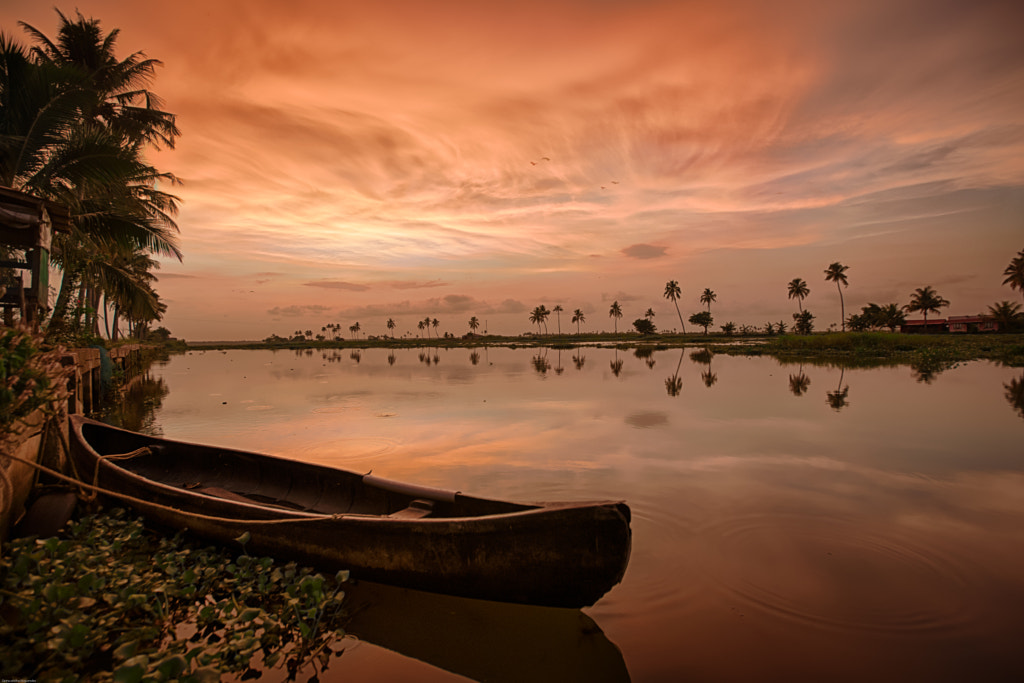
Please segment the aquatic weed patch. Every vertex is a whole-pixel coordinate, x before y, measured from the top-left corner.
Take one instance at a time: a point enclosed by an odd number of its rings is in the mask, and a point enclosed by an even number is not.
[[[293,677],[306,663],[323,670],[332,654],[339,655],[331,646],[344,635],[343,583],[345,571],[330,579],[301,566],[245,555],[234,557],[224,549],[201,545],[180,534],[168,538],[147,529],[142,522],[119,509],[73,522],[62,537],[11,541],[0,560],[0,672],[5,679],[138,682],[147,681],[216,681],[225,672],[256,678],[256,667],[286,666]]]
[[[950,367],[959,362],[974,360],[990,360],[1013,367],[1024,367],[1024,335],[918,335],[878,332],[848,332],[808,335],[786,335],[764,340],[755,346],[739,347],[712,345],[713,352],[735,355],[768,355],[783,361],[817,362],[840,364],[849,367],[870,366],[875,362],[891,362],[932,367]]]

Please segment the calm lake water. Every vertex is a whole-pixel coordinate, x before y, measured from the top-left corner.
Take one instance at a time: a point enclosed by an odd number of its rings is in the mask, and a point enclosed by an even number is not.
[[[710,356],[693,347],[648,353],[589,347],[568,350],[508,348],[334,351],[193,351],[151,368],[149,411],[124,418],[127,426],[175,438],[270,453],[483,496],[518,500],[623,499],[633,508],[633,554],[624,581],[595,605],[580,612],[469,601],[363,584],[348,592],[357,615],[344,653],[320,681],[782,681],[1020,681],[1024,673],[1024,371],[977,361],[932,374],[904,366],[863,369],[787,364],[765,357]]]

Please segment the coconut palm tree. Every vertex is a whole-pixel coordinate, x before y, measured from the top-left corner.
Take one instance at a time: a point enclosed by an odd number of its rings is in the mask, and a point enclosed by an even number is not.
[[[551,312],[543,304],[538,307],[541,322],[544,326],[544,333],[547,334],[546,320],[549,316]]]
[[[358,321],[349,327],[351,333],[355,336],[360,332],[361,328],[360,324]]]
[[[173,221],[178,199],[157,189],[156,183],[175,184],[174,176],[160,173],[143,161],[142,150],[148,144],[172,146],[178,134],[173,115],[158,110],[158,99],[146,89],[159,63],[137,53],[120,62],[114,55],[117,29],[104,36],[97,21],[84,19],[80,13],[74,22],[57,11],[61,21],[56,42],[29,25],[21,24],[37,43],[29,55],[5,37],[0,39],[0,95],[4,114],[0,128],[0,183],[60,202],[70,209],[72,233],[55,236],[52,261],[64,273],[50,329],[61,326],[74,291],[79,299],[98,300],[95,279],[90,280],[81,269],[95,262],[96,253],[112,254],[123,249],[147,251],[180,258],[174,235],[177,229]]]
[[[802,304],[802,300],[809,295],[809,289],[806,282],[800,278],[795,278],[788,283],[788,298],[792,299],[795,298],[798,300],[798,307],[800,312],[803,313]]]
[[[439,338],[438,328],[439,326],[439,320],[435,317],[431,322],[431,324],[434,329],[434,331],[435,337]]]
[[[585,321],[585,316],[581,309],[577,308],[574,312],[571,322],[576,323],[577,325],[577,334],[580,335],[580,324]]]
[[[911,296],[911,301],[906,307],[907,312],[914,312],[921,311],[924,315],[925,329],[927,329],[927,316],[929,312],[939,313],[943,307],[949,306],[950,302],[939,296],[935,290],[929,286],[922,288],[917,288]]]
[[[706,288],[703,292],[700,297],[700,302],[707,305],[707,310],[710,314],[711,307],[711,303],[716,301],[717,297],[715,293],[710,288]]]
[[[118,334],[118,319],[124,315],[133,331],[143,325],[160,320],[166,309],[153,287],[157,277],[151,272],[159,267],[159,263],[143,251],[121,248],[109,253],[98,255],[94,263],[85,271],[90,284],[89,311],[84,329],[98,335],[98,314],[109,306],[113,306],[113,322],[108,333],[108,338],[115,339]]]
[[[890,332],[895,332],[896,328],[905,323],[905,314],[902,308],[896,303],[892,303],[879,307],[877,315],[878,324],[889,328]]]
[[[78,284],[76,254],[96,251],[96,239],[109,239],[125,245],[181,258],[174,242],[176,199],[157,188],[157,183],[174,184],[178,180],[145,164],[140,156],[145,145],[173,147],[179,132],[173,115],[160,110],[160,99],[148,89],[161,62],[137,52],[120,61],[114,53],[120,31],[115,29],[104,36],[96,19],[86,19],[80,12],[73,21],[58,10],[59,24],[56,40],[51,41],[41,31],[22,22],[22,27],[37,42],[31,53],[41,68],[66,75],[58,80],[58,90],[77,99],[74,125],[63,127],[62,144],[36,146],[35,154],[24,157],[34,168],[26,182],[48,196],[58,186],[56,200],[72,209],[72,235],[59,237],[54,241],[54,261],[65,273],[60,290],[67,302],[71,289]],[[104,177],[101,183],[68,180],[61,172],[76,167],[94,179],[101,171]],[[56,316],[62,311],[58,294]],[[45,140],[34,134],[24,139]]]
[[[614,326],[614,330],[617,334],[617,320],[623,318],[623,313],[619,304],[617,301],[614,301],[609,311],[609,316],[613,318]]]
[[[538,328],[538,335],[542,334],[541,333],[541,324],[543,321],[544,314],[543,313],[543,306],[536,306],[531,312],[529,318],[530,322],[536,324]]]
[[[664,297],[672,301],[676,308],[680,322],[682,331],[685,335],[685,325],[679,309],[677,301],[681,296],[681,290],[676,280],[671,280],[665,284]]]
[[[476,316],[472,316],[468,322],[469,328],[473,334],[479,328],[480,324],[479,320]]]
[[[1017,326],[1024,316],[1021,312],[1021,305],[1017,303],[1004,300],[988,307],[988,314],[996,320],[1001,330],[1006,331],[1012,330]]]
[[[391,332],[392,339],[394,339],[394,330],[396,326],[395,322],[392,318],[388,318],[386,325],[387,329]]]
[[[845,331],[845,308],[840,284],[844,287],[848,286],[848,281],[845,272],[849,267],[837,262],[833,262],[824,272],[826,281],[835,281],[839,292],[841,303],[841,315],[842,331]]]
[[[648,320],[653,320],[656,314],[655,313],[652,308],[648,308],[644,315],[644,318]]]
[[[1022,249],[1011,261],[1003,273],[1006,277],[1002,284],[1008,284],[1013,289],[1019,289],[1024,297],[1024,249]]]
[[[56,41],[52,41],[41,31],[23,22],[18,22],[37,43],[33,52],[40,61],[77,70],[85,77],[85,87],[93,96],[88,108],[82,112],[87,118],[114,132],[133,144],[165,145],[171,149],[180,133],[176,126],[174,115],[159,109],[161,99],[147,89],[161,63],[138,51],[119,61],[115,56],[115,47],[120,31],[115,28],[104,36],[98,20],[85,18],[79,11],[74,22],[57,10],[60,20]]]
[[[421,320],[422,321],[418,321],[417,325],[418,329],[422,332],[424,330],[425,326],[425,322]]]
[[[559,336],[561,335],[560,326],[560,314],[564,309],[560,304],[556,304],[552,311],[556,313],[556,316],[558,328],[558,332]]]

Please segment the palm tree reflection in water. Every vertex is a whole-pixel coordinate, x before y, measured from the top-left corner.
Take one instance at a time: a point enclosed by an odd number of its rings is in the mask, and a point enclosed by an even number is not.
[[[679,373],[682,361],[685,355],[685,348],[681,350],[679,359],[674,374],[665,380],[665,384],[666,390],[669,396],[676,397],[681,393],[682,387],[682,381]]]
[[[532,363],[535,371],[544,376],[551,368],[551,365],[546,356],[547,349],[544,346],[543,351],[539,351],[532,359]]]
[[[1011,379],[1009,383],[1004,384],[1005,392],[1005,398],[1021,418],[1024,419],[1024,374],[1019,378]]]
[[[717,374],[712,371],[711,362],[714,355],[710,349],[706,348],[701,350],[692,352],[690,357],[693,362],[700,364],[704,364],[708,367],[702,372],[701,376],[705,386],[709,388],[717,382]]]
[[[790,374],[789,377],[789,389],[795,396],[799,397],[806,393],[811,382],[810,378],[805,373],[804,375],[801,364],[796,375]]]
[[[843,381],[845,369],[841,367],[841,373],[838,387],[836,391],[827,393],[827,401],[831,408],[837,412],[848,405],[847,399],[849,390],[849,386],[843,387]]]
[[[619,376],[623,368],[623,361],[618,358],[618,349],[615,349],[614,356],[613,360],[610,363],[610,368],[613,374],[617,377]]]

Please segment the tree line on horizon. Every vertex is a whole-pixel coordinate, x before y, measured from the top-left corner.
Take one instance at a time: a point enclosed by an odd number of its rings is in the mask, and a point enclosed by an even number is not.
[[[939,313],[951,304],[930,286],[916,288],[907,304],[890,303],[886,304],[869,303],[858,312],[846,317],[843,289],[849,286],[847,272],[849,267],[839,262],[833,262],[824,271],[824,281],[835,283],[840,297],[842,330],[861,331],[889,329],[892,333],[907,321],[906,313],[922,312],[926,325],[929,313]],[[795,278],[786,284],[788,297],[797,301],[798,311],[792,315],[792,326],[783,321],[766,323],[762,328],[728,322],[720,326],[723,334],[785,334],[788,329],[799,335],[813,333],[815,316],[803,307],[803,301],[810,295],[810,288],[803,278]],[[1004,300],[989,306],[987,315],[998,322],[1002,331],[1024,327],[1024,311],[1021,304]],[[560,314],[566,310],[559,304],[549,309],[542,303],[531,310],[528,317],[530,323],[537,326],[537,335],[549,335],[547,322],[553,312],[557,317],[557,336],[562,336]],[[702,327],[705,337],[714,322],[710,306],[717,301],[717,293],[706,287],[697,299],[707,309],[692,314],[686,319],[696,327]],[[1024,250],[1022,248],[1005,269],[1003,284],[1024,294]],[[290,341],[337,340],[340,325],[330,324],[321,329],[322,334],[315,336],[311,330],[296,331]],[[679,302],[683,295],[677,280],[669,280],[664,287],[663,296],[672,302],[679,318],[682,334],[687,333]],[[657,329],[653,321],[656,315],[651,307],[633,323],[633,327],[639,334],[655,334]],[[608,314],[613,321],[613,333],[618,334],[617,322],[625,316],[622,307],[616,299],[610,306]],[[417,324],[419,330],[429,336],[432,327],[436,338],[439,320],[428,316]],[[580,325],[587,320],[584,312],[579,307],[572,312],[571,323],[576,325],[576,335],[582,334]],[[470,334],[475,334],[480,325],[479,319],[474,315],[468,322]],[[394,318],[388,318],[386,326],[393,340],[396,324]],[[362,329],[357,321],[350,329],[354,336]],[[273,334],[267,341],[289,341]],[[454,336],[445,331],[445,338]]]

